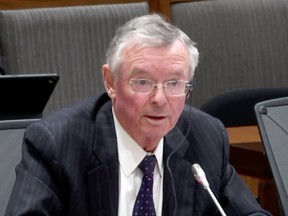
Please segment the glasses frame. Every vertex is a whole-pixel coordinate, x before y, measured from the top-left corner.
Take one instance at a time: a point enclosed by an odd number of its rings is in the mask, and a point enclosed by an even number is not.
[[[138,94],[149,94],[153,92],[157,87],[160,88],[162,87],[167,95],[174,97],[183,96],[187,95],[189,93],[193,90],[195,83],[195,78],[193,77],[190,81],[182,80],[170,80],[165,82],[161,84],[149,79],[141,78],[131,78],[128,82],[128,83],[133,91]],[[185,92],[180,94],[171,94],[171,92],[167,91],[167,87],[166,89],[167,84],[172,82],[174,81],[181,82],[185,82]],[[147,82],[151,83],[151,90],[149,90],[142,92],[137,91],[133,86],[135,83],[136,80],[138,82],[142,80],[145,81],[149,81]],[[127,80],[122,80],[125,81]]]

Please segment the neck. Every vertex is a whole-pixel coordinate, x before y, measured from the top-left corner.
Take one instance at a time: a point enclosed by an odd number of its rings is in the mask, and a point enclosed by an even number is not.
[[[155,139],[147,138],[149,139],[137,140],[136,141],[141,147],[142,148],[147,152],[149,152],[153,153],[159,144],[159,143],[161,139]]]

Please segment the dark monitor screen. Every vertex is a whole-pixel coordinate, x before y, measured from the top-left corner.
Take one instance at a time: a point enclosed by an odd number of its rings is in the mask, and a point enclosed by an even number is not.
[[[255,105],[255,110],[261,135],[266,153],[269,161],[280,199],[285,215],[288,215],[288,97],[283,98],[274,99],[262,102]]]
[[[41,117],[43,111],[58,81],[59,77],[57,74],[30,74],[28,75],[6,75],[0,76],[0,99],[1,103],[0,110],[0,120],[11,119],[18,119],[37,118]]]

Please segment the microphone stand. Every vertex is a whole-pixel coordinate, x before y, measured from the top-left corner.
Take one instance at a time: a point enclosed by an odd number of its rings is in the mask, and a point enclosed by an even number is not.
[[[222,216],[226,216],[226,214],[219,203],[215,196],[210,188],[211,187],[207,187],[206,189],[210,195],[212,199],[217,207]]]
[[[196,163],[192,165],[191,169],[197,182],[199,182],[205,190],[207,190],[210,196],[214,202],[222,216],[227,216],[223,209],[219,203],[215,196],[210,188],[210,186],[205,173],[199,164]]]

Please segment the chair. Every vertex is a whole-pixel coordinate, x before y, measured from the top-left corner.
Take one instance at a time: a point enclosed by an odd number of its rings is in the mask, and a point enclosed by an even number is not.
[[[16,165],[20,162],[21,156],[21,148],[23,136],[25,129],[31,124],[39,120],[40,119],[15,119],[11,120],[0,120],[0,186],[0,215],[4,215],[9,199],[16,177],[15,173],[15,169]]]
[[[194,106],[198,107],[210,98],[226,92],[234,91],[243,89],[260,88],[283,88],[287,87],[288,73],[288,63],[287,59],[288,53],[288,48],[287,37],[288,27],[287,23],[288,17],[288,0],[206,0],[204,1],[178,1],[171,4],[172,22],[182,29],[185,32],[196,42],[200,53],[199,65],[197,68],[197,81],[192,100]]]
[[[54,74],[43,74],[39,75],[12,76],[0,76],[0,92],[3,92],[0,96],[1,105],[0,110],[0,201],[0,216],[4,215],[16,176],[15,175],[15,168],[21,158],[21,147],[24,131],[29,125],[40,120],[45,106],[51,95],[58,80],[58,76]],[[15,90],[15,86],[19,87],[19,91]]]
[[[269,163],[271,168],[280,200],[284,215],[288,215],[288,156],[287,158],[288,152],[288,96],[283,98],[273,99],[260,102],[255,105],[255,111],[260,132]]]
[[[272,212],[273,214],[278,215],[280,211],[279,206],[279,202],[277,202],[277,195],[271,172],[269,168],[269,163],[260,142],[259,145],[255,143],[245,143],[247,144],[231,145],[230,148],[230,162],[236,169],[251,190],[259,191],[253,195],[258,198],[259,203],[266,209]],[[254,109],[255,104],[262,101],[275,98],[288,96],[288,88],[258,88],[254,89],[244,89],[237,91],[228,92],[215,97],[205,102],[200,108],[203,111],[221,120],[226,127],[257,126],[257,121]],[[254,160],[258,160],[261,166],[257,167],[251,171],[251,163],[255,164]]]
[[[254,89],[245,89],[224,93],[214,97],[211,99],[203,103],[200,107],[201,110],[221,120],[226,127],[244,126],[257,125],[257,120],[255,115],[254,108],[255,104],[261,101],[267,100],[279,97],[283,97],[288,96],[288,88],[258,88]]]
[[[94,95],[103,91],[101,72],[101,67],[104,62],[105,53],[116,29],[130,19],[145,14],[149,12],[147,1],[142,3],[135,3],[103,5],[49,8],[17,10],[4,10],[0,11],[0,62],[6,74],[24,74],[47,73],[54,73],[59,74],[60,79],[56,88],[44,111],[44,115],[63,107],[72,105],[86,98]]]

